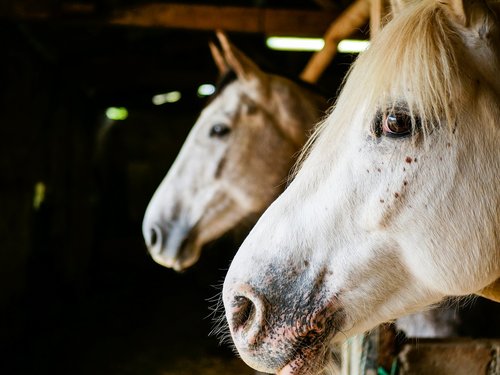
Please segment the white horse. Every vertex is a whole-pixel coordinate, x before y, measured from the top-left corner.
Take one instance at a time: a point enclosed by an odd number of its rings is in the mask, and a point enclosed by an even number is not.
[[[242,245],[231,265],[224,284],[223,298],[231,335],[242,358],[251,366],[261,371],[283,374],[317,374],[329,365],[329,346],[384,322],[418,311],[449,296],[464,296],[475,293],[499,300],[500,294],[500,194],[499,183],[500,161],[500,36],[497,5],[482,1],[450,0],[420,0],[401,5],[398,13],[354,64],[333,111],[315,133],[293,182],[263,215]]]
[[[309,87],[279,76],[265,73],[228,41],[224,34],[218,33],[222,48],[222,53],[212,43],[211,48],[215,61],[224,77],[218,90],[196,122],[173,165],[157,190],[147,208],[143,223],[143,234],[150,253],[156,262],[177,271],[184,270],[197,262],[203,246],[242,224],[253,224],[269,205],[284,189],[289,172],[294,162],[294,157],[304,145],[310,130],[327,108],[325,99]]]

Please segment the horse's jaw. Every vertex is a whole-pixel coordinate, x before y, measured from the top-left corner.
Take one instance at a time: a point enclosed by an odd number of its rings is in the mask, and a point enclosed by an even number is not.
[[[160,252],[150,250],[150,254],[153,260],[160,265],[172,269],[177,272],[182,272],[193,266],[198,260],[201,254],[202,246],[186,238],[182,243],[175,247],[167,248]]]

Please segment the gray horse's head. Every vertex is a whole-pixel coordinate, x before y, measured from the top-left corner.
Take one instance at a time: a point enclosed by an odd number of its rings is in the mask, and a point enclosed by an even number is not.
[[[250,218],[257,218],[279,194],[283,189],[295,155],[305,142],[307,132],[318,119],[323,102],[320,97],[288,79],[265,73],[240,51],[233,46],[222,33],[218,33],[222,51],[211,44],[212,54],[224,78],[223,83],[197,120],[174,163],[154,195],[147,209],[143,223],[143,233],[150,254],[157,263],[180,271],[192,266],[199,258],[204,245],[218,238]]]

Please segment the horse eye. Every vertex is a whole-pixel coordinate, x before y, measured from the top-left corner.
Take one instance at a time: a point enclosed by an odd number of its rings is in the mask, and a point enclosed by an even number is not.
[[[405,136],[411,134],[412,128],[412,122],[411,117],[405,114],[394,114],[392,113],[384,116],[382,126],[382,130],[385,135],[399,137]]]
[[[418,118],[413,118],[408,114],[404,112],[394,112],[396,113],[380,114],[377,115],[374,128],[374,132],[377,137],[379,137],[383,135],[394,138],[399,138],[408,136],[414,133],[415,130],[420,126],[420,122]]]
[[[230,129],[227,125],[223,124],[214,124],[210,130],[209,135],[211,137],[222,137],[230,132]]]

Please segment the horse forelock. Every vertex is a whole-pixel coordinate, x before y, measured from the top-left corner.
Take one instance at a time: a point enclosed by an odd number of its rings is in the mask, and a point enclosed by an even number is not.
[[[468,110],[474,101],[480,77],[477,68],[468,56],[467,49],[456,27],[436,1],[432,0],[416,1],[390,22],[373,41],[369,49],[361,54],[352,67],[345,80],[343,89],[329,116],[318,126],[304,148],[295,169],[296,173],[321,134],[322,141],[330,143],[339,137],[340,127],[352,123],[352,118],[362,110],[364,115],[363,123],[372,123],[378,111],[386,111],[404,106],[413,120],[419,122],[424,139],[437,125],[445,124],[451,132],[455,126],[458,118]],[[489,83],[483,82],[485,90]]]
[[[465,60],[463,48],[459,38],[442,9],[438,6],[436,1],[424,1],[416,3],[389,23],[366,54],[361,56],[353,69],[351,81],[346,88],[345,100],[357,93],[365,80],[363,92],[369,119],[380,109],[388,109],[404,103],[413,117],[420,117],[424,132],[437,123],[444,120],[450,125],[454,123],[455,117],[460,110],[470,83],[469,64]]]

